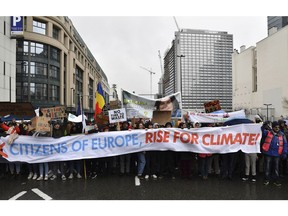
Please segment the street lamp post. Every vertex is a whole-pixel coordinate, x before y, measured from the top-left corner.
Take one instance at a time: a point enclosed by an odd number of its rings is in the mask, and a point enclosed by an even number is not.
[[[268,107],[272,105],[273,104],[262,104],[266,106],[267,110],[267,122],[269,118],[268,117]]]
[[[181,88],[180,89],[182,95],[182,58],[186,56],[184,55],[180,54],[182,55],[177,55],[178,58],[180,58],[180,80]]]

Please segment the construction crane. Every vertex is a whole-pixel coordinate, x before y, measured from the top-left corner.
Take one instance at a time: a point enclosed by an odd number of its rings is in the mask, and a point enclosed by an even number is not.
[[[153,72],[153,71],[141,66],[139,67],[141,68],[149,72],[150,72],[150,95],[152,99],[152,74],[156,74],[156,72]]]
[[[179,32],[180,32],[180,29],[176,20],[175,16],[173,16],[175,23]]]
[[[161,72],[163,76],[164,73],[162,64],[161,53],[160,55],[160,50],[158,50],[158,55],[160,62]]]

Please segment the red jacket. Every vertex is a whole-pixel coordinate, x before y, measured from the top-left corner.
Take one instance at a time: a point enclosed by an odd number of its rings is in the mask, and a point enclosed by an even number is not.
[[[0,127],[5,131],[8,131],[10,127],[3,123],[1,125],[0,123]],[[13,128],[16,130],[17,134],[20,134],[20,129],[18,125]]]

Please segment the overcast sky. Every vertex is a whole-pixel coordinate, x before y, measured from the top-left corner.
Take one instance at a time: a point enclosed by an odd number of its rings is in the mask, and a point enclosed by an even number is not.
[[[14,15],[61,16],[69,16],[77,30],[108,78],[109,85],[117,84],[118,89],[124,89],[130,91],[134,91],[138,94],[150,94],[150,73],[139,66],[144,67],[157,73],[152,76],[152,93],[157,93],[158,89],[157,84],[161,75],[160,60],[158,56],[158,50],[160,50],[162,65],[165,51],[170,47],[177,27],[173,18],[174,15],[180,28],[213,30],[218,31],[226,31],[233,36],[234,42],[233,47],[239,49],[241,45],[251,46],[255,46],[257,42],[263,39],[267,36],[267,15],[283,14],[287,13],[286,7],[282,7],[284,0],[274,0],[273,4],[262,2],[247,0],[236,1],[226,0],[208,0],[202,1],[180,0],[111,0],[107,1],[99,0],[83,0],[79,1],[73,0],[68,1],[51,0],[42,8],[38,0],[29,0],[29,3],[21,0],[14,0],[12,3],[18,7],[11,7],[11,2],[3,1],[4,15],[8,12],[8,16]],[[33,9],[31,5],[39,6]]]
[[[165,51],[171,47],[171,43],[174,38],[174,34],[177,29],[173,16],[69,16],[77,30],[88,47],[107,76],[110,85],[117,84],[118,88],[136,92],[136,94],[150,94],[150,73],[140,67],[144,67],[157,73],[152,76],[152,93],[158,93],[158,82],[161,75],[160,59],[158,55],[158,49],[160,52],[162,64]],[[212,30],[219,31],[225,31],[229,34],[233,34],[233,48],[238,49],[243,45],[250,46],[256,46],[256,43],[267,37],[267,16],[179,16],[175,16],[179,28]]]

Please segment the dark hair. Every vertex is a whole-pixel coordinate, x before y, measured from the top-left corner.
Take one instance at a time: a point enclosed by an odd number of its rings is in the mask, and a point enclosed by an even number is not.
[[[273,121],[272,124],[272,128],[273,128],[277,126],[279,126],[279,125],[278,121]]]
[[[166,128],[169,124],[172,128],[173,126],[171,122],[166,122],[165,126]]]

